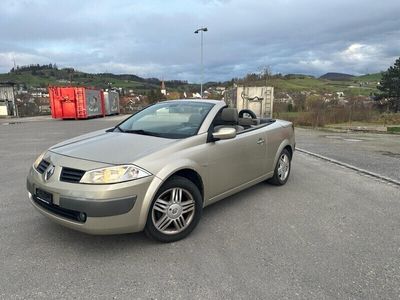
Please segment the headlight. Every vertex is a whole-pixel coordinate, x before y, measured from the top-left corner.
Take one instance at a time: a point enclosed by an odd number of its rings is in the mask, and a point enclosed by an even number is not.
[[[44,152],[38,156],[33,165],[36,170],[38,166],[42,160],[47,151]]]
[[[122,182],[133,180],[149,176],[152,174],[136,166],[132,165],[122,165],[120,166],[116,166],[103,168],[87,171],[81,179],[79,183],[96,184],[106,184]]]

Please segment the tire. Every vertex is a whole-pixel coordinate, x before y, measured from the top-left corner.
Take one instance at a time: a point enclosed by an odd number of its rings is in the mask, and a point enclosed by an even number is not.
[[[148,213],[146,225],[144,230],[147,236],[158,241],[167,243],[177,241],[184,238],[191,233],[198,223],[202,214],[203,203],[201,193],[195,184],[186,178],[179,176],[173,176],[164,183],[157,193],[152,202]]]
[[[239,114],[239,118],[243,118],[243,116],[245,113],[250,115],[252,119],[257,119],[257,115],[251,110],[247,109],[243,109],[239,112],[238,116]]]
[[[274,185],[280,186],[284,185],[287,181],[289,177],[291,169],[291,156],[288,150],[287,149],[283,149],[279,156],[277,163],[275,167],[274,173],[273,177],[268,180],[268,182]]]

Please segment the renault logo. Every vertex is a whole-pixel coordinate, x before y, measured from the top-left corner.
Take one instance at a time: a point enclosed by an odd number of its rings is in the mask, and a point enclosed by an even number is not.
[[[54,174],[55,168],[53,165],[50,165],[46,170],[44,174],[44,179],[45,181],[49,180],[50,177]]]

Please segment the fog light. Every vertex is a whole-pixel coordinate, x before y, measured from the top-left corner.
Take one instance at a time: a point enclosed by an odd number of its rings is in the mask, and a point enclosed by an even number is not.
[[[78,216],[78,220],[82,222],[85,222],[87,218],[86,213],[82,212],[80,212]]]

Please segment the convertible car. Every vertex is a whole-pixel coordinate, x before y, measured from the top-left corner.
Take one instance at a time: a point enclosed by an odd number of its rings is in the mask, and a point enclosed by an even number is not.
[[[151,238],[164,242],[171,242],[184,238],[195,228],[199,221],[204,207],[258,183],[266,180],[275,185],[284,185],[288,180],[291,168],[291,161],[295,147],[294,128],[292,123],[286,121],[258,118],[250,109],[239,112],[234,108],[229,108],[223,101],[209,100],[176,100],[156,103],[134,114],[113,128],[105,129],[77,137],[55,145],[39,156],[29,171],[27,185],[30,201],[37,210],[54,221],[70,228],[93,234],[112,234],[144,231]]]

